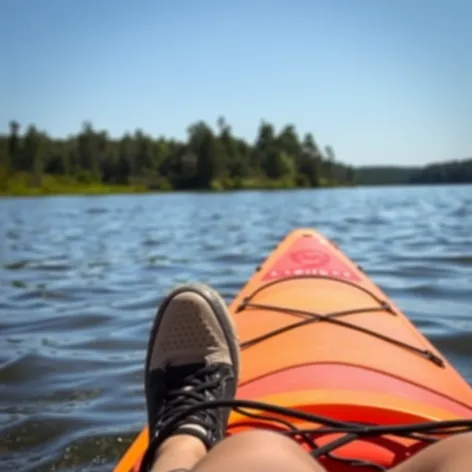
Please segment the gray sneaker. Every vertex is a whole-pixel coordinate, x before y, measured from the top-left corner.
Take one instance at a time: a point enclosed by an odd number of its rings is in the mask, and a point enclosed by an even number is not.
[[[230,408],[208,409],[201,409],[175,423],[175,418],[190,407],[208,401],[234,399],[239,373],[239,345],[234,325],[223,299],[211,288],[203,284],[188,284],[175,289],[163,301],[156,315],[149,339],[145,367],[145,389],[150,437],[150,445],[143,459],[141,470],[148,470],[157,449],[164,440],[176,434],[188,434],[199,438],[209,449],[225,436]]]

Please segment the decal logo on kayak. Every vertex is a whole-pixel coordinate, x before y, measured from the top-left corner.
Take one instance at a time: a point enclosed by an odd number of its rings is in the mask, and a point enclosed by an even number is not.
[[[353,281],[360,281],[359,275],[344,261],[338,255],[328,242],[323,239],[315,237],[299,237],[292,245],[275,263],[266,273],[261,281],[270,281],[292,276],[313,275],[329,276],[331,277]]]

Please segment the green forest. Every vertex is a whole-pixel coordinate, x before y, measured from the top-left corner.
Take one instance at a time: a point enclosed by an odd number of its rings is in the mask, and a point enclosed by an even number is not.
[[[138,130],[131,134],[126,134],[119,139],[112,139],[105,130],[96,130],[91,123],[85,122],[78,134],[62,139],[52,138],[32,125],[23,130],[17,121],[10,122],[10,133],[0,136],[0,193],[11,195],[24,195],[66,193],[87,193],[174,190],[215,190],[253,188],[284,188],[350,185],[354,183],[354,169],[337,161],[331,145],[321,150],[312,134],[308,133],[300,137],[293,125],[287,125],[277,132],[272,124],[264,121],[260,123],[255,142],[250,143],[234,135],[230,126],[224,118],[220,117],[213,127],[202,121],[193,124],[187,128],[187,138],[185,142],[163,137],[154,138]]]
[[[409,183],[413,184],[444,183],[472,183],[472,157],[471,159],[459,160],[431,164],[416,170],[409,178]]]
[[[23,130],[18,122],[11,121],[9,134],[0,135],[0,195],[30,195],[80,193],[107,193],[188,190],[307,188],[348,185],[392,185],[450,183],[472,183],[472,159],[431,164],[423,167],[373,166],[356,168],[337,161],[332,146],[319,148],[312,133],[300,136],[294,125],[288,124],[279,131],[270,123],[261,120],[255,141],[251,143],[234,135],[225,118],[219,117],[214,127],[200,120],[187,128],[187,141],[151,136],[140,130],[113,140],[105,130],[96,130],[90,122],[85,122],[78,134],[63,138],[53,138],[31,124]]]
[[[448,161],[430,164],[423,167],[378,166],[369,166],[357,168],[355,172],[355,181],[357,185],[388,185],[429,184],[457,184],[472,183],[472,158],[468,159]]]

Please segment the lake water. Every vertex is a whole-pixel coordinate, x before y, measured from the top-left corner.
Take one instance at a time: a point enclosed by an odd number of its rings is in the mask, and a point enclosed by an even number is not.
[[[91,197],[61,197],[0,200],[0,469],[23,471],[109,471],[145,422],[142,371],[148,330],[157,305],[165,293],[178,283],[197,280],[213,284],[229,302],[259,263],[286,233],[299,226],[315,227],[331,238],[380,285],[468,380],[472,380],[472,186],[335,189],[211,194],[175,194]]]

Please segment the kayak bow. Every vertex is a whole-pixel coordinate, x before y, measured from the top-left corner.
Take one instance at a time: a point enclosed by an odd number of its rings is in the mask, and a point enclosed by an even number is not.
[[[331,242],[317,231],[310,229],[297,229],[286,236],[253,275],[231,304],[230,310],[235,320],[242,349],[241,370],[237,399],[255,401],[301,412],[296,419],[284,415],[285,409],[266,413],[290,421],[294,428],[324,429],[312,433],[308,439],[299,435],[298,441],[312,452],[315,440],[319,459],[328,470],[335,472],[372,470],[375,466],[390,468],[425,447],[431,439],[446,436],[452,430],[431,431],[420,436],[416,433],[395,430],[395,426],[418,423],[472,419],[472,389],[440,352],[429,342],[371,280]],[[228,428],[229,435],[260,427],[286,431],[287,426],[268,419],[249,417],[240,411],[231,413]],[[146,426],[118,463],[114,472],[129,472],[137,469],[148,442]],[[382,428],[373,433],[362,432],[361,425],[377,425]],[[332,424],[310,420],[309,414],[330,418]],[[339,426],[350,422],[351,429],[341,431]],[[345,432],[357,429],[358,433],[347,437]],[[264,415],[261,407],[257,413]]]

